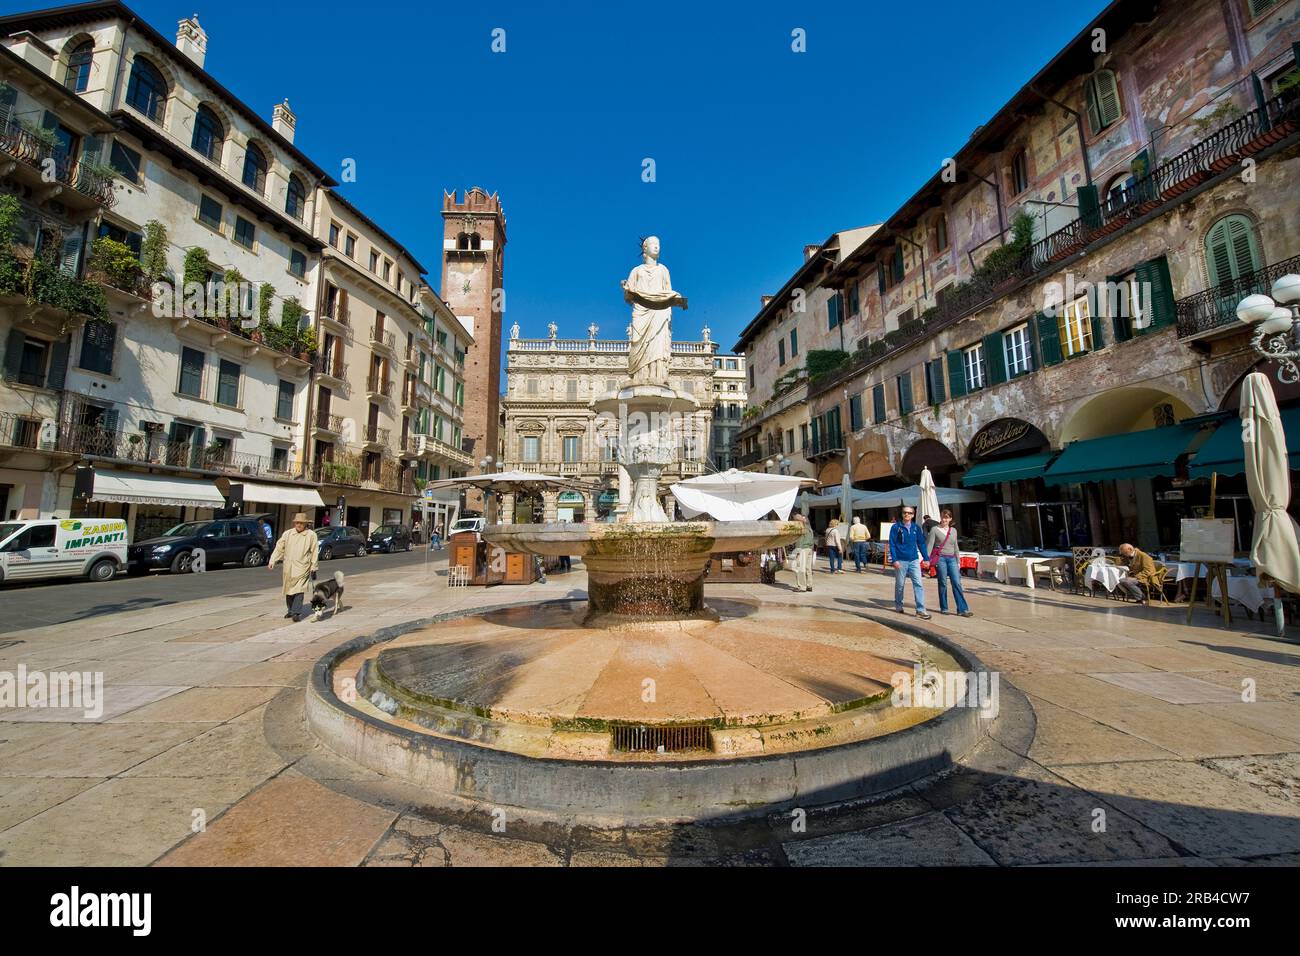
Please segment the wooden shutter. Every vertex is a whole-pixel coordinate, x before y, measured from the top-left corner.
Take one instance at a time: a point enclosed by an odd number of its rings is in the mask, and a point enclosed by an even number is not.
[[[1124,301],[1115,300],[1112,304],[1108,299],[1107,312],[1111,311],[1110,306],[1114,305],[1114,311],[1110,314],[1113,335],[1116,343],[1124,342],[1132,338],[1135,334],[1132,324],[1132,316],[1125,317],[1123,313],[1128,309],[1131,297],[1127,288],[1120,290],[1116,288],[1120,282],[1120,276],[1107,276],[1107,290],[1115,289],[1117,295],[1122,296]],[[1139,266],[1136,281],[1141,282],[1141,266]]]
[[[18,330],[11,328],[8,333],[3,361],[3,374],[6,380],[16,380],[21,370],[21,359],[25,341],[25,334]]]
[[[1100,208],[1097,185],[1085,185],[1079,187],[1076,193],[1080,218],[1085,228],[1094,230],[1100,228],[1101,224]]]
[[[60,271],[65,275],[74,278],[78,276],[81,256],[82,238],[81,232],[74,232],[64,237],[60,257]]]
[[[926,364],[926,371],[931,393],[930,397],[935,405],[941,403],[946,399],[944,384],[943,359],[936,359]]]
[[[52,344],[49,371],[47,386],[52,389],[62,389],[65,385],[67,368],[69,355],[70,339],[67,337]]]
[[[905,273],[903,247],[899,243],[895,248],[893,260],[893,277],[895,283],[902,283]]]
[[[1216,223],[1207,234],[1206,243],[1207,264],[1212,288],[1227,284],[1245,274],[1260,269],[1260,256],[1252,224],[1246,217],[1239,215],[1230,215]]]
[[[909,414],[913,409],[912,382],[912,374],[910,369],[897,377],[900,412],[903,415]]]
[[[963,353],[959,350],[947,351],[947,367],[950,393],[954,399],[963,396],[967,393]]]
[[[873,389],[873,405],[874,419],[876,423],[880,423],[884,421],[886,417],[885,396],[884,384],[877,384]]]
[[[101,421],[101,426],[104,431],[109,434],[116,434],[118,427],[119,413],[117,409],[107,409],[103,414]]]
[[[1120,98],[1115,74],[1109,70],[1099,70],[1086,80],[1087,107],[1091,131],[1095,134],[1100,132],[1113,124],[1120,118],[1121,112]]]
[[[878,283],[879,293],[883,296],[886,292],[886,269],[883,262],[877,262]]]
[[[986,385],[994,385],[1004,383],[1007,379],[1004,347],[1002,333],[998,332],[986,336],[983,340],[983,349],[987,378]]]
[[[1063,359],[1061,348],[1058,321],[1056,316],[1041,313],[1036,316],[1035,320],[1038,336],[1039,355],[1043,366],[1049,366],[1061,363]]]
[[[1163,256],[1138,265],[1136,272],[1138,281],[1143,284],[1143,288],[1149,289],[1149,299],[1143,303],[1151,311],[1151,322],[1144,331],[1153,331],[1171,324],[1176,321],[1176,310],[1167,258]]]

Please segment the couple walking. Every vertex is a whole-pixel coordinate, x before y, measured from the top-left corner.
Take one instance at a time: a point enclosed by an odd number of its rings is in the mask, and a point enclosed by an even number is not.
[[[917,617],[924,619],[932,617],[926,611],[921,572],[934,564],[937,573],[940,613],[948,613],[947,584],[951,584],[958,614],[964,617],[973,616],[966,601],[960,578],[959,554],[956,530],[952,527],[953,513],[946,509],[941,512],[941,520],[931,528],[928,535],[915,522],[915,509],[904,505],[899,521],[891,528],[889,539],[890,554],[895,570],[895,611],[904,613],[904,580],[911,577]]]
[[[868,532],[860,517],[854,516],[852,525],[848,528],[847,541],[839,519],[832,519],[825,536],[828,559],[830,566],[830,573],[844,573],[843,566],[847,543],[852,549],[856,572],[860,573],[865,565],[869,564],[867,553],[868,547]]]

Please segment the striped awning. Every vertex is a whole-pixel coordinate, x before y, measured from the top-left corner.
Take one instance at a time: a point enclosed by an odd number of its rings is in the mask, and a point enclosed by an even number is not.
[[[164,475],[104,470],[95,470],[91,500],[161,506],[219,508],[225,506],[225,498],[212,481],[174,477]]]

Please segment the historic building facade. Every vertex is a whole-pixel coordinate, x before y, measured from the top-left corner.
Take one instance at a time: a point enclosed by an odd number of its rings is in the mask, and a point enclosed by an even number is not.
[[[713,418],[710,453],[713,467],[720,472],[737,466],[734,448],[747,401],[747,378],[744,355],[716,354],[713,360]]]
[[[859,346],[808,383],[809,458],[824,486],[849,473],[855,484],[914,481],[926,465],[941,483],[986,491],[990,507],[965,509],[964,531],[986,521],[989,538],[1023,546],[1114,545],[1129,539],[1146,548],[1177,545],[1178,520],[1209,506],[1208,483],[1197,479],[1196,454],[1218,427],[1231,428],[1240,378],[1261,363],[1234,311],[1237,301],[1300,266],[1300,74],[1296,69],[1300,3],[1196,0],[1180,4],[1113,3],[961,148],[952,162],[830,272],[824,283],[860,306]],[[1218,514],[1231,517],[1245,489],[1240,475],[1219,483]],[[1293,387],[1274,385],[1283,404],[1300,396]]]
[[[506,355],[507,386],[502,407],[502,430],[499,454],[502,470],[518,469],[581,479],[596,486],[595,492],[547,493],[536,500],[506,496],[502,518],[524,523],[534,520],[602,520],[629,501],[629,478],[617,461],[618,422],[595,414],[589,404],[597,397],[615,391],[627,377],[629,341],[596,339],[594,327],[588,340],[555,338],[529,339],[519,337],[517,325],[512,328]],[[670,375],[672,387],[694,397],[700,406],[676,424],[679,447],[678,461],[663,472],[662,484],[666,508],[672,508],[668,484],[709,471],[715,394],[713,390],[715,342],[674,342]]]
[[[313,342],[301,333],[301,315],[309,308],[319,245],[307,226],[316,189],[333,181],[293,145],[295,117],[283,103],[268,122],[231,94],[203,69],[208,37],[195,19],[182,20],[174,43],[159,34],[119,3],[95,3],[0,18],[3,190],[18,221],[5,238],[10,279],[0,324],[5,351],[0,458],[27,475],[2,477],[4,514],[98,514],[128,517],[133,539],[155,533],[184,518],[207,515],[235,483],[242,485],[247,508],[281,513],[318,499],[304,473],[302,438]],[[73,472],[78,464],[95,468],[94,494],[73,501]],[[14,280],[33,292],[14,302]]]

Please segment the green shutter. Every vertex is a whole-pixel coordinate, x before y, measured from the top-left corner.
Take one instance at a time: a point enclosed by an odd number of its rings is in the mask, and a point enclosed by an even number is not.
[[[879,294],[883,296],[886,292],[886,270],[883,262],[878,262],[877,265]]]
[[[1036,316],[1035,323],[1037,327],[1039,352],[1043,366],[1049,366],[1061,363],[1063,359],[1061,349],[1058,321],[1056,316],[1041,313]]]
[[[1241,215],[1231,215],[1222,219],[1211,228],[1206,239],[1206,253],[1212,287],[1218,287],[1260,268],[1261,260],[1253,226],[1249,219]]]
[[[1120,287],[1120,276],[1107,276],[1107,288],[1108,292],[1107,311],[1110,315],[1113,335],[1116,343],[1124,342],[1132,338],[1134,334],[1131,318],[1122,314],[1128,307],[1128,300],[1127,289]],[[1113,290],[1118,298],[1113,301],[1109,300],[1109,294]],[[1137,271],[1137,281],[1141,282],[1141,265]]]
[[[1100,207],[1098,195],[1098,189],[1096,185],[1084,185],[1079,187],[1076,194],[1079,210],[1079,214],[1085,228],[1092,230],[1100,228],[1101,224]]]
[[[930,386],[931,396],[935,405],[944,402],[946,398],[944,384],[943,359],[936,359],[926,364],[926,373]]]
[[[1161,257],[1141,264],[1137,267],[1136,274],[1141,287],[1148,294],[1143,297],[1143,305],[1151,311],[1151,322],[1144,331],[1153,331],[1172,324],[1176,319],[1176,310],[1167,258]]]
[[[16,380],[21,370],[21,359],[26,337],[24,333],[17,329],[11,328],[8,333],[3,361],[3,373],[6,380]]]
[[[984,337],[983,342],[984,359],[987,378],[987,385],[1001,384],[1007,380],[1005,356],[1002,333],[998,332]]]
[[[46,384],[50,389],[64,389],[69,356],[70,339],[66,337],[52,344],[49,372]]]
[[[947,367],[950,392],[953,398],[964,396],[966,392],[966,385],[963,355],[958,349],[947,352]]]
[[[895,248],[893,264],[894,282],[899,283],[903,281],[905,275],[903,247],[899,243]]]
[[[896,378],[898,394],[900,415],[908,415],[913,409],[912,394],[911,369]]]
[[[885,390],[883,384],[877,384],[873,389],[873,405],[874,419],[876,423],[884,422],[886,417],[885,398]]]

